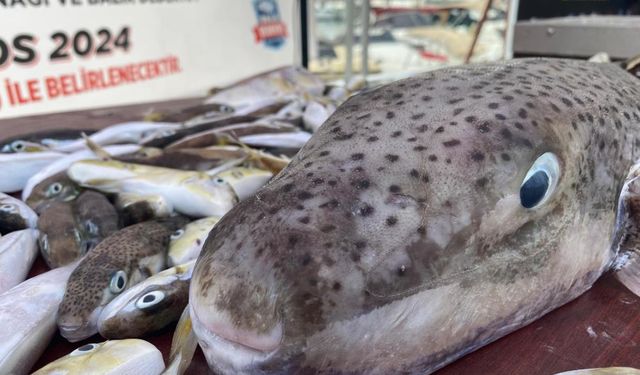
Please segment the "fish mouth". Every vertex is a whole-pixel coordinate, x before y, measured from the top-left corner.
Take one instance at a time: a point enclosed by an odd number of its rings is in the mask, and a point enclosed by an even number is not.
[[[264,347],[260,348],[253,347],[221,336],[215,333],[201,321],[192,304],[189,305],[192,321],[193,330],[196,335],[205,355],[210,367],[214,367],[224,374],[237,374],[252,373],[251,370],[270,359],[280,348],[280,342],[275,346],[271,348]]]
[[[82,325],[69,325],[59,324],[58,327],[61,335],[70,342],[77,342],[83,340],[92,336],[97,333],[97,328],[94,324],[88,324]]]

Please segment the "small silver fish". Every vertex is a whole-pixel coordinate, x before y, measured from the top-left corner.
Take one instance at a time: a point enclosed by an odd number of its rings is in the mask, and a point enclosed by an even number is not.
[[[100,343],[91,343],[82,346],[67,355],[52,362],[37,371],[31,375],[158,375],[162,373],[165,367],[161,352],[152,344],[146,341],[138,339],[129,339],[125,340],[113,340]]]
[[[6,144],[0,148],[0,153],[12,153],[35,152],[39,152],[48,151],[49,148],[38,143],[21,140],[17,140],[10,143]]]
[[[234,167],[216,174],[216,177],[221,178],[228,183],[232,187],[240,201],[241,201],[254,195],[256,191],[268,182],[274,175],[269,171],[257,168]]]
[[[86,160],[74,163],[67,172],[69,177],[79,185],[110,193],[133,193],[141,195],[159,195],[168,201],[177,212],[194,217],[223,216],[238,200],[230,185],[221,178],[212,177],[203,172],[185,171],[119,162],[114,160],[108,161]]]
[[[111,339],[141,337],[147,334],[161,329],[178,319],[188,303],[188,290],[195,259],[187,263],[170,268],[150,277],[120,294],[104,307],[98,319],[98,331],[103,337]]]
[[[99,131],[87,137],[94,143],[101,146],[122,143],[138,143],[143,139],[152,134],[167,134],[181,128],[182,124],[171,123],[149,122],[128,122],[110,126]],[[53,150],[64,152],[73,152],[82,150],[87,148],[87,142],[83,139],[79,139],[73,142],[53,147]]]
[[[168,266],[174,266],[179,265],[190,261],[197,258],[209,233],[221,218],[219,217],[207,217],[192,222],[188,224],[183,228],[179,229],[171,235],[171,237],[168,254]]]
[[[241,143],[249,146],[258,147],[281,148],[299,149],[307,143],[311,137],[310,133],[303,131],[297,131],[293,132],[268,134],[257,134],[242,136],[238,138]]]
[[[299,128],[289,123],[278,120],[273,120],[269,121],[262,119],[250,122],[233,124],[222,127],[217,127],[213,129],[189,135],[174,142],[166,146],[166,150],[175,150],[185,148],[199,148],[218,145],[223,145],[241,137],[259,134],[275,134],[296,132]]]
[[[237,112],[247,107],[257,107],[257,103],[267,103],[270,101],[295,99],[309,94],[318,96],[323,93],[325,86],[324,82],[316,76],[301,68],[290,66],[262,73],[237,82],[227,87],[215,90],[210,97],[206,99],[205,103],[217,103],[229,105],[234,108]]]
[[[33,190],[37,185],[55,175],[68,169],[71,164],[80,160],[87,160],[100,159],[92,150],[81,150],[65,156],[48,165],[37,173],[30,177],[24,187],[21,197],[24,202],[28,201]],[[117,145],[104,147],[104,151],[110,155],[115,156],[135,153],[141,149],[141,146],[135,145]]]
[[[0,141],[0,152],[7,153],[30,152],[34,150],[29,147],[38,148],[42,148],[43,151],[52,147],[80,139],[83,134],[90,135],[94,133],[94,130],[88,129],[54,129],[52,130],[46,130],[28,133],[4,139]]]
[[[0,238],[0,294],[12,288],[25,280],[38,253],[37,239],[38,237],[38,230],[29,228],[9,233]]]
[[[56,330],[56,313],[63,297],[67,280],[77,263],[55,269],[29,279],[0,295],[0,338],[0,368],[3,373],[15,375],[26,375],[48,345]]]
[[[10,154],[0,154],[0,165],[3,165],[0,169],[0,192],[6,193],[19,191],[23,189],[31,177],[51,163],[64,156],[64,153],[47,151],[45,152],[37,152]]]
[[[97,320],[104,307],[118,295],[143,280],[165,268],[167,249],[171,234],[186,224],[187,220],[182,217],[172,217],[165,219],[145,222],[124,228],[108,237],[84,257],[69,279],[63,300],[58,311],[57,322],[61,335],[72,342],[78,341],[97,333]]]

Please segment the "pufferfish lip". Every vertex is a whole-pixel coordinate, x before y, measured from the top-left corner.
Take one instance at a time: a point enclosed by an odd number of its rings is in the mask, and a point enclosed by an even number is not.
[[[89,324],[79,325],[69,325],[59,324],[58,327],[61,335],[69,341],[74,342],[80,341],[91,336],[96,333],[96,330],[90,322]]]
[[[253,345],[230,339],[217,334],[204,324],[193,307],[190,307],[193,328],[205,353],[209,362],[225,367],[229,366],[235,370],[251,367],[266,361],[274,355],[281,347],[282,323],[276,327],[277,334],[280,338],[275,345]]]

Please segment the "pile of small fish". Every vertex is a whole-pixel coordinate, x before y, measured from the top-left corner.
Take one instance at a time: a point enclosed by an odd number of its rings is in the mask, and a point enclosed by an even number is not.
[[[255,76],[225,88],[213,90],[202,104],[177,111],[149,113],[143,121],[117,124],[96,132],[63,129],[20,136],[0,142],[0,373],[27,374],[57,331],[72,343],[98,334],[111,341],[85,345],[36,372],[40,374],[76,374],[94,372],[109,374],[138,373],[150,374],[183,373],[197,347],[187,312],[178,325],[171,354],[171,361],[166,370],[160,352],[151,344],[139,338],[179,320],[187,305],[189,285],[195,261],[209,233],[221,217],[239,202],[248,198],[288,164],[289,160],[329,116],[356,88],[327,87],[324,82],[302,69],[286,67]],[[51,270],[24,281],[39,253]]]

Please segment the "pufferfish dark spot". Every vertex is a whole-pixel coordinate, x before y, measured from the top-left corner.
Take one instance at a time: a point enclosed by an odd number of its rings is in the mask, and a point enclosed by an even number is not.
[[[397,224],[398,220],[395,216],[388,216],[386,220],[386,224],[389,226],[393,226]]]
[[[362,153],[356,153],[351,155],[351,159],[355,161],[362,160],[364,158],[364,154]]]
[[[399,160],[399,156],[394,154],[386,154],[385,157],[389,162],[395,162]]]
[[[471,159],[476,162],[480,162],[484,160],[485,159],[485,155],[481,152],[477,150],[473,150],[471,154]]]
[[[371,183],[367,180],[355,180],[357,181],[353,181],[351,185],[358,190],[364,190],[369,188],[370,184]]]
[[[313,196],[314,195],[306,191],[300,191],[297,195],[298,199],[302,200],[306,200],[312,198]]]

